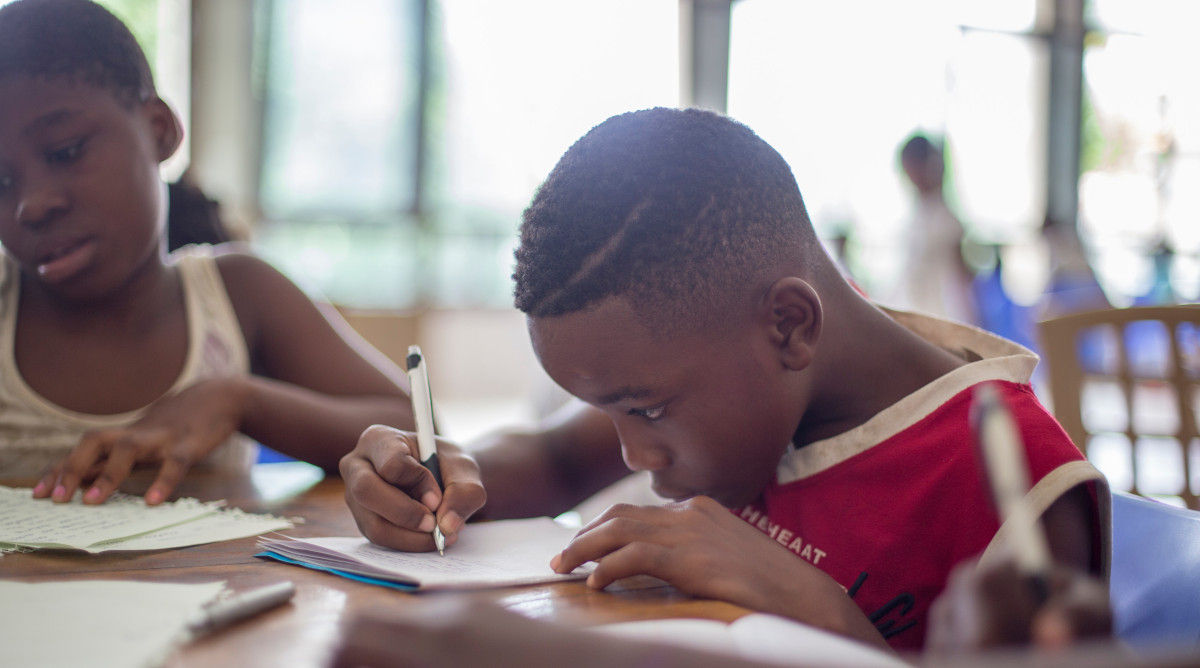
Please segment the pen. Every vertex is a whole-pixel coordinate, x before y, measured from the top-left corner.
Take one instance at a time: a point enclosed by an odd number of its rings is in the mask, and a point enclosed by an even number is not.
[[[419,346],[409,345],[406,360],[407,373],[410,381],[412,405],[417,428],[418,458],[421,464],[431,472],[440,491],[443,487],[437,455],[435,435],[432,416],[432,402],[428,379],[427,367]],[[436,523],[432,533],[434,542],[439,554],[444,556],[445,539],[439,527]]]
[[[292,582],[286,581],[262,587],[215,602],[199,610],[186,625],[195,634],[207,633],[285,603],[293,596],[295,588]]]
[[[1040,524],[1025,498],[1029,490],[1029,476],[1020,434],[1012,417],[997,389],[990,383],[979,385],[974,394],[976,428],[980,450],[992,495],[1003,526],[1007,526],[1018,570],[1033,582],[1037,596],[1043,601],[1048,593],[1046,578],[1051,564],[1049,548]]]

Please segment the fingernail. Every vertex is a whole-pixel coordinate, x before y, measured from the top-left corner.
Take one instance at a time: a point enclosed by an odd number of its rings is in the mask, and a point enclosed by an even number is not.
[[[144,497],[145,501],[148,505],[154,505],[163,502],[163,495],[161,491],[155,489],[147,492]]]
[[[101,496],[101,492],[99,488],[93,486],[85,495],[84,500],[88,502],[95,502],[99,500]]]
[[[554,555],[550,561],[550,565],[551,569],[557,572],[558,571],[558,567],[561,561],[561,553]]]
[[[53,492],[52,497],[56,500],[62,501],[66,499],[67,494],[65,486],[60,484],[56,486]]]
[[[428,514],[423,516],[422,520],[418,526],[418,530],[422,532],[432,532],[436,524],[435,518],[431,515]]]
[[[436,510],[439,500],[438,495],[432,491],[427,491],[421,498],[421,503],[431,510]],[[431,526],[429,530],[433,530]]]
[[[460,530],[464,522],[459,514],[454,511],[448,511],[439,522],[444,534],[455,534]]]
[[[44,494],[46,490],[47,486],[45,482],[39,482],[33,489],[33,496],[39,496]]]

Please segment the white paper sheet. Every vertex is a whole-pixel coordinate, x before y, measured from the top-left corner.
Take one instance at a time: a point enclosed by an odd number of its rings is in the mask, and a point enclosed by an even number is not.
[[[421,553],[400,552],[375,545],[360,537],[349,538],[335,537],[280,540],[263,538],[259,540],[260,547],[297,560],[348,572],[417,585],[422,589],[473,588],[528,584],[586,577],[586,569],[578,569],[575,574],[559,575],[550,568],[549,560],[564,548],[576,532],[547,518],[534,518],[470,524],[461,531],[458,542],[446,549],[445,557],[435,552]]]
[[[193,498],[148,507],[140,497],[117,495],[100,505],[84,505],[78,493],[71,502],[61,504],[45,499],[33,499],[29,489],[0,486],[0,551],[19,549],[78,549],[94,553],[121,550],[150,550],[172,548],[256,535],[268,531],[291,528],[292,522],[267,515],[256,515],[221,509],[222,502],[201,503]]]
[[[193,614],[221,592],[225,583],[179,584],[120,581],[81,581],[32,584],[0,581],[0,664],[15,666],[129,668],[156,665],[162,662],[174,646],[187,639],[186,623]]]

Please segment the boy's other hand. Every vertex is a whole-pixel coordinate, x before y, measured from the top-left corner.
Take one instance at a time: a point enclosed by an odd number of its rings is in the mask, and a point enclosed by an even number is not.
[[[377,544],[404,551],[429,551],[435,549],[431,535],[435,522],[440,526],[448,545],[453,545],[464,522],[484,505],[486,498],[477,462],[453,443],[438,438],[438,461],[446,490],[438,490],[432,475],[417,459],[417,438],[415,434],[375,424],[364,431],[354,449],[341,459],[339,468],[345,483],[345,498],[358,527],[367,538]]]
[[[590,587],[602,588],[619,579],[641,574],[654,576],[691,595],[727,601],[749,609],[784,616],[884,647],[883,639],[838,583],[805,560],[801,559],[709,497],[695,497],[682,502],[647,507],[622,504],[611,507],[583,529],[550,564],[556,572],[566,573],[591,560],[598,564],[586,581]]]
[[[1013,561],[1006,561],[988,569],[979,569],[973,560],[959,565],[952,573],[947,588],[934,603],[930,613],[929,649],[936,652],[951,653],[1018,645],[1047,649],[1058,649],[1084,641],[1103,640],[1111,637],[1113,621],[1107,589],[1102,582],[1080,571],[1060,566],[1050,571],[1045,583],[1046,600],[1041,600],[1037,585],[1027,576],[1020,573]]]
[[[155,402],[141,419],[126,427],[88,431],[71,453],[47,472],[33,489],[34,498],[51,498],[56,502],[70,501],[77,489],[92,483],[82,497],[85,504],[99,504],[108,499],[136,466],[159,466],[158,474],[144,495],[147,505],[156,505],[167,499],[192,465],[203,459],[236,431],[240,422],[240,383],[236,377],[204,380]]]

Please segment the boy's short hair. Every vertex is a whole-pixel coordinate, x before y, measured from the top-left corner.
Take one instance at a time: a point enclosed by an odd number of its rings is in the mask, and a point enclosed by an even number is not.
[[[761,283],[762,270],[787,262],[806,265],[819,246],[790,167],[776,151],[744,125],[720,115],[696,109],[655,108],[617,115],[599,124],[569,148],[547,178],[524,213],[514,275],[516,307],[534,317],[573,313],[612,295],[628,297],[636,311],[660,328],[696,325],[746,297],[746,291]]]
[[[0,8],[0,78],[19,75],[41,78],[75,77],[84,82],[112,91],[121,102],[127,105],[148,100],[156,95],[150,67],[137,41],[123,22],[101,6],[89,0],[19,0]]]

